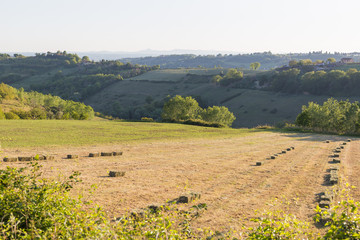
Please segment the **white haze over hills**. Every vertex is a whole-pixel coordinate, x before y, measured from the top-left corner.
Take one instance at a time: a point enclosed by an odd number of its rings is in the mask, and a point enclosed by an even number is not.
[[[87,51],[83,52],[75,51],[66,51],[69,53],[77,53],[80,57],[84,56],[88,56],[92,60],[98,61],[103,59],[108,60],[114,60],[124,58],[129,58],[150,57],[154,57],[164,55],[172,55],[176,54],[177,55],[183,54],[206,55],[229,54],[240,54],[240,52],[230,51],[205,50],[188,50],[184,49],[164,50],[159,50],[145,49],[145,50],[130,52],[132,51]],[[15,54],[13,53],[21,54],[25,56],[34,56],[36,52],[6,52],[11,55]]]

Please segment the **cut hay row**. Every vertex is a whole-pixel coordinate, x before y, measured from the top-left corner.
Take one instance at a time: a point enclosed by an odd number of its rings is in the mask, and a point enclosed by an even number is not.
[[[108,156],[119,156],[123,155],[123,152],[119,151],[115,151],[111,152],[105,152],[97,153],[99,152],[95,153],[89,153],[89,155],[87,156],[92,157]]]
[[[48,160],[54,160],[54,156],[50,155],[38,155],[34,156],[27,156],[9,157],[5,157],[3,158],[3,162],[15,162],[22,161],[20,162],[27,161]],[[112,151],[114,152],[109,152],[93,153],[89,153],[89,157],[111,156],[120,156],[124,153],[120,151]],[[78,159],[79,157],[79,155],[73,154],[69,154],[65,157],[68,159]]]
[[[167,206],[174,204],[185,204],[190,203],[196,200],[201,198],[201,194],[196,192],[192,192],[190,193],[181,195],[178,197],[172,200],[168,201],[164,204],[153,204],[149,205],[145,208],[136,209],[131,212],[131,216],[137,218],[141,218],[146,215],[146,212],[154,213],[158,213],[161,209],[163,209]],[[202,205],[204,204],[200,204],[198,206]],[[120,219],[122,218],[117,218]]]
[[[109,177],[121,177],[125,176],[125,172],[123,171],[110,171],[109,173]]]
[[[3,158],[3,162],[13,162],[22,161],[20,162],[26,161],[30,161],[47,160],[54,160],[54,156],[44,155],[35,155],[37,156],[33,156],[29,157],[28,156],[10,157],[5,157]]]
[[[276,153],[272,155],[268,158],[266,160],[272,159],[271,160],[278,158],[276,157],[283,155],[281,154],[286,154],[287,152],[296,149],[294,148],[296,147],[292,146],[288,148],[285,149],[287,150],[282,150],[281,152],[277,153]],[[258,162],[256,162],[255,166],[261,166],[265,163],[260,161]]]
[[[338,184],[339,182],[339,165],[341,162],[340,158],[339,160],[340,154],[347,144],[347,143],[352,141],[348,138],[347,142],[344,142],[338,147],[332,150],[333,154],[329,157],[333,157],[331,161],[328,162],[333,165],[328,169],[329,174],[325,175],[325,180],[329,186],[333,186]],[[320,209],[321,208],[330,209],[332,201],[334,200],[334,194],[332,193],[327,193],[332,191],[329,188],[325,194],[324,192],[319,194],[319,198],[318,200]],[[330,218],[326,217],[325,218],[321,220],[321,223],[325,224],[329,219]],[[329,143],[327,139],[326,143]]]
[[[180,196],[179,197],[172,200],[165,202],[168,204],[172,204],[189,203],[196,200],[201,198],[201,194],[196,192],[192,192],[188,194],[184,194]]]

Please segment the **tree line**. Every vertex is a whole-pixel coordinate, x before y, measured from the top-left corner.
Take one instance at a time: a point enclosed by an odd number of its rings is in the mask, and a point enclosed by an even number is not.
[[[179,122],[190,124],[207,126],[222,127],[226,126],[230,127],[235,119],[236,119],[233,113],[230,112],[227,107],[221,106],[217,106],[209,107],[205,109],[201,108],[196,100],[190,96],[184,97],[177,95],[164,104],[163,110],[161,116],[164,121]]]
[[[33,91],[29,92],[25,92],[22,88],[18,90],[3,83],[0,83],[0,103],[9,100],[14,100],[19,102],[24,107],[20,108],[18,107],[5,112],[0,108],[0,119],[63,119],[86,120],[94,117],[94,111],[91,107],[79,102],[75,102],[70,100],[64,100],[59,97],[50,95],[51,94],[46,95]],[[31,110],[24,110],[29,108]]]
[[[314,51],[306,53],[298,53],[276,54],[268,51],[266,52],[260,52],[244,54],[205,54],[201,55],[189,54],[179,54],[165,55],[154,57],[126,58],[120,60],[124,62],[130,62],[134,64],[149,65],[159,65],[163,68],[192,68],[200,66],[208,68],[212,68],[215,66],[226,68],[248,68],[251,63],[257,62],[261,63],[262,69],[271,69],[288,64],[292,60],[300,61],[302,60],[309,59],[314,62],[319,59],[326,59],[333,58],[337,60],[346,57],[350,57],[359,60],[359,56],[358,52],[350,53],[332,52]]]
[[[324,102],[322,106],[313,102],[309,102],[308,106],[303,106],[302,111],[297,117],[295,123],[299,126],[311,129],[315,131],[322,132],[327,132],[341,134],[360,134],[360,106],[358,102],[352,103],[348,101],[338,101],[332,98],[331,98]]]
[[[267,89],[273,91],[289,93],[307,93],[315,95],[346,96],[358,96],[360,91],[360,73],[356,68],[351,68],[346,71],[341,70],[337,70],[323,71],[325,70],[303,72],[297,68],[291,68],[291,69],[275,72],[271,77],[263,77],[260,81],[262,85],[268,84],[269,85]]]

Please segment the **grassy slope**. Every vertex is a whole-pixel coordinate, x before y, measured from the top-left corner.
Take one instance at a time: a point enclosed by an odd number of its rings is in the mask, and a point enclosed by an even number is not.
[[[45,84],[50,81],[51,81],[53,76],[60,71],[65,75],[70,74],[76,71],[77,70],[76,68],[68,69],[61,67],[59,67],[55,69],[47,72],[43,74],[35,75],[24,79],[10,85],[16,88],[24,87],[23,88],[27,91],[31,90],[30,89],[30,86],[34,84]]]
[[[133,78],[127,79],[128,80],[139,80],[158,81],[169,81],[169,82],[182,80],[187,74],[208,75],[215,75],[220,74],[221,71],[226,71],[223,69],[166,69],[162,70],[157,70],[149,72],[145,74],[140,75]]]
[[[77,146],[95,144],[106,144],[127,143],[137,141],[169,140],[174,139],[203,138],[235,136],[244,136],[250,133],[257,132],[260,130],[238,129],[225,129],[209,128],[177,124],[155,123],[127,122],[103,121],[87,121],[65,120],[4,120],[0,122],[0,143],[3,148],[37,147],[50,146]]]

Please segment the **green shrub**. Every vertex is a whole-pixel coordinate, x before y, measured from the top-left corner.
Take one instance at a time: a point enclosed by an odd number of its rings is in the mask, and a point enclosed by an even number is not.
[[[249,228],[246,234],[248,236],[246,239],[258,240],[279,239],[313,239],[313,232],[309,229],[310,223],[299,220],[295,215],[285,213],[289,210],[289,205],[295,203],[283,198],[281,199],[275,199],[270,205],[274,207],[280,204],[284,210],[270,210],[268,209],[261,213],[257,212],[260,216],[251,220],[257,224],[257,226]]]
[[[153,118],[143,117],[142,116],[141,121],[148,122],[153,122],[154,121]]]
[[[208,122],[198,119],[188,119],[190,120],[180,121],[180,123],[186,124],[199,126],[210,127],[222,128],[226,127],[226,125],[219,123],[212,122]]]
[[[22,110],[14,110],[10,111],[12,112],[18,116],[19,116],[20,119],[31,119],[29,112]]]
[[[274,129],[274,126],[268,125],[259,125],[254,128],[256,129]]]
[[[5,115],[2,109],[1,108],[0,106],[0,120],[3,119],[5,119]]]
[[[31,168],[22,168],[18,169],[8,167],[4,170],[0,170],[0,215],[1,217],[0,230],[2,237],[6,239],[107,239],[111,234],[108,223],[104,216],[104,212],[98,207],[85,209],[81,198],[73,199],[69,196],[69,191],[74,183],[78,182],[78,173],[75,173],[68,178],[62,181],[51,181],[44,179],[40,179],[39,165],[33,163]]]
[[[162,115],[163,121],[168,122],[178,122],[188,124],[201,126],[222,127],[227,126],[231,126],[234,120],[236,119],[233,113],[230,112],[227,107],[221,106],[222,107],[217,106],[209,107],[206,109],[202,109],[199,105],[197,101],[191,97],[184,98],[181,96],[177,95],[164,104]]]
[[[360,239],[360,202],[356,202],[350,195],[351,190],[348,184],[346,184],[347,187],[341,190],[339,195],[340,201],[335,202],[332,206],[331,210],[325,210],[318,207],[317,206],[315,219],[318,223],[322,219],[326,219],[327,221],[325,225],[326,232],[323,239]]]
[[[175,119],[176,121],[192,119],[196,119],[198,115],[201,110],[197,101],[193,98],[189,96],[184,98],[181,96],[177,95],[164,104],[162,115],[162,119],[166,120],[170,120]]]
[[[324,102],[322,106],[313,102],[309,102],[307,106],[302,106],[302,112],[298,115],[296,120],[296,124],[303,127],[310,127],[313,131],[323,132],[343,134],[350,134],[359,133],[359,128],[360,110],[359,103],[357,102],[352,103],[348,101],[338,101],[332,98],[331,98]]]
[[[29,114],[31,119],[45,119],[47,118],[46,111],[40,108],[32,108],[34,109],[30,110]]]
[[[221,106],[222,107],[216,106],[212,106],[214,107],[208,107],[207,109],[203,109],[203,110],[200,115],[202,119],[203,120],[207,122],[212,122],[217,123],[228,126],[231,126],[232,124],[235,120],[236,119],[233,113],[230,112],[227,107]]]
[[[21,118],[16,114],[13,112],[9,112],[5,113],[5,115],[6,119],[11,120],[17,120]]]
[[[126,215],[118,219],[118,223],[116,225],[117,236],[121,239],[205,239],[213,234],[212,232],[207,230],[198,232],[194,232],[191,226],[192,221],[200,216],[203,211],[207,208],[206,204],[199,204],[191,207],[186,211],[177,209],[176,205],[161,206],[156,211],[148,209],[143,211],[140,213]]]

